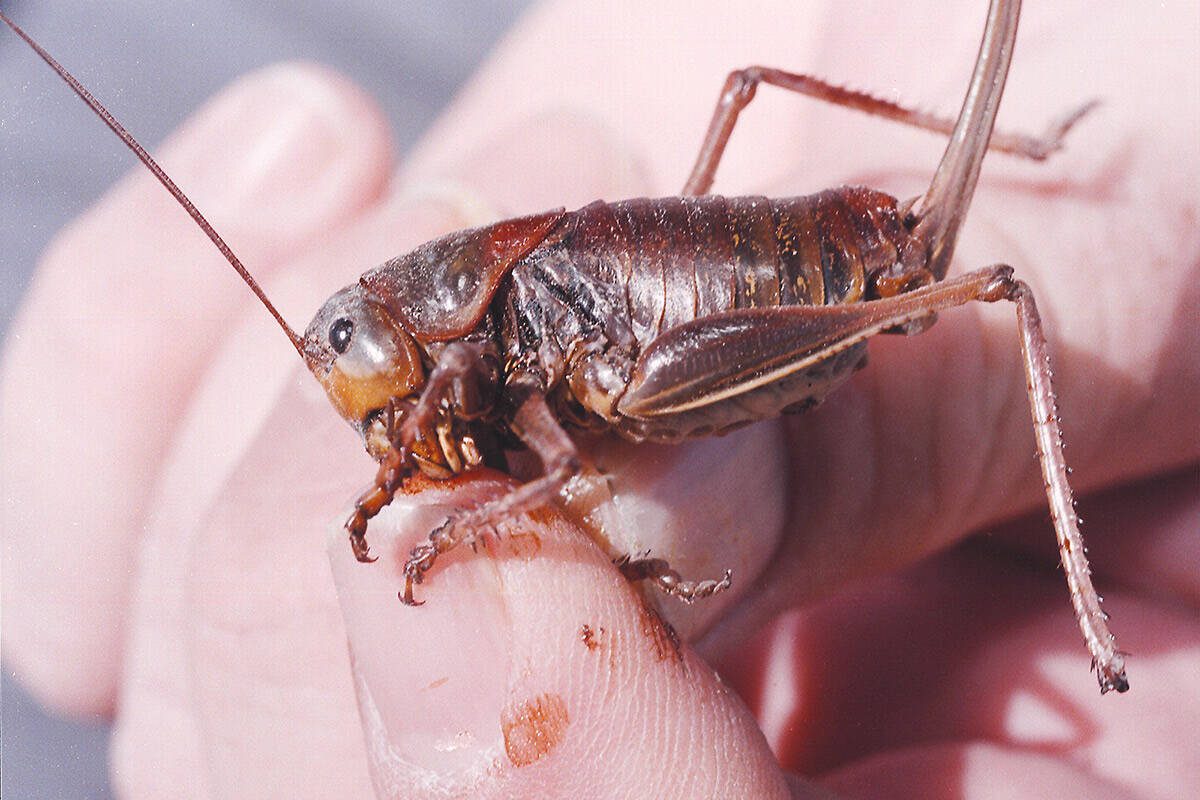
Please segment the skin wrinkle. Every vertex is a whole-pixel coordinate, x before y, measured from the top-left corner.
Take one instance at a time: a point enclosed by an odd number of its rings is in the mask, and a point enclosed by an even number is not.
[[[973,485],[979,486],[987,474],[989,465],[997,464],[1003,452],[999,444],[1005,440],[1005,428],[1011,426],[1011,420],[1019,417],[1019,411],[1027,409],[1028,403],[1024,378],[1022,374],[1018,381],[1019,389],[1009,385],[999,393],[999,402],[989,414],[985,396],[980,397],[980,409],[979,418],[990,433],[985,439],[985,447],[976,469],[973,472]],[[983,360],[986,374],[992,374],[998,361],[998,348],[991,346],[989,337],[984,336],[982,340],[981,349],[984,355]],[[976,527],[980,523],[969,519],[968,504],[964,504],[959,513],[959,519],[963,522],[973,522],[969,527]],[[1010,379],[1007,384],[1014,383]],[[1021,408],[1015,407],[1019,403]]]
[[[1108,397],[1111,401],[1102,403],[1094,396],[1087,397],[1088,430],[1071,429],[1073,414],[1059,405],[1059,413],[1063,420],[1065,445],[1070,464],[1084,464],[1099,461],[1110,438],[1108,433],[1119,429],[1115,422],[1130,415],[1120,412],[1125,404],[1121,397],[1135,390],[1119,385],[1111,395],[1102,392],[1101,397]],[[1122,348],[1113,346],[1112,331],[1125,327],[1111,315],[1111,310],[1122,306],[1120,294],[1111,302],[1105,289],[1117,285],[1103,272],[1090,275],[1091,296],[1077,300],[1090,310],[1089,337],[1099,337],[1099,345],[1088,345],[1093,352],[1112,353],[1121,352]],[[1048,338],[1059,345],[1050,352],[1056,383],[1063,383],[1062,369],[1069,331],[1065,330],[1056,307],[1040,303],[1039,308]],[[988,219],[989,230],[1001,244],[1006,252],[1015,252],[1022,263],[1036,263],[1036,255],[1025,245],[1025,238],[1011,232],[1004,219]],[[1040,293],[1038,284],[1053,276],[1035,275],[1031,283],[1037,297]],[[1142,401],[1136,404],[1142,406],[1153,402],[1154,391],[1141,393]],[[1075,485],[1077,493],[1091,490],[1085,485]],[[1087,260],[1087,253],[1079,257]],[[1102,483],[1111,483],[1111,478]]]
[[[971,530],[981,524],[970,512],[976,508],[981,488],[994,485],[984,480],[989,475],[989,466],[994,464],[1003,424],[1012,419],[1010,403],[1018,389],[1023,409],[1028,405],[1024,376],[1018,370],[1015,382],[1008,370],[1000,370],[1005,376],[1000,392],[1000,408],[992,412],[995,403],[989,401],[997,391],[979,393],[974,423],[978,429],[990,431],[990,435],[983,436],[983,447],[950,454],[950,468],[944,467],[945,459],[936,458],[936,472],[943,476],[954,476],[958,491],[949,492],[945,477],[935,479],[935,510],[925,524],[932,527],[939,523],[943,530]],[[970,364],[972,381],[978,385],[995,385],[996,366],[994,338],[983,322],[982,309],[977,306],[967,309],[954,309],[969,314],[971,319],[961,321],[970,334],[972,357],[958,360],[958,368],[944,359],[939,365],[939,371],[962,371],[961,364]],[[942,409],[937,416],[937,430],[943,430],[954,422],[959,409]],[[1013,346],[1017,344],[1015,314],[1011,314]],[[936,453],[946,453],[948,446],[940,446]],[[973,453],[978,455],[974,458],[963,458]]]
[[[849,508],[864,509],[859,516],[866,517],[853,527],[860,529],[878,527],[873,524],[876,514],[885,507],[882,495],[884,489],[879,478],[879,470],[880,460],[877,454],[881,448],[871,446],[872,442],[884,441],[880,410],[885,404],[884,396],[877,382],[867,379],[860,379],[868,383],[866,394],[869,405],[867,420],[870,433],[865,447],[855,447],[855,453],[865,453],[866,469],[852,473],[866,481],[865,491],[860,490],[866,501],[859,504],[850,504]]]
[[[922,449],[928,456],[931,489],[922,502],[915,504],[917,520],[913,526],[914,530],[925,531],[928,539],[940,541],[951,520],[940,515],[947,502],[954,508],[954,499],[967,493],[947,491],[955,484],[963,485],[958,467],[962,463],[964,451],[953,452],[947,442],[955,439],[951,429],[959,414],[954,405],[958,398],[948,399],[941,393],[937,394],[937,402],[919,406],[924,417],[915,427],[929,430],[931,433]],[[940,385],[953,385],[962,375],[954,347],[945,347],[936,353],[936,360],[931,371],[934,377],[931,382]],[[935,376],[955,373],[949,382]],[[956,308],[949,311],[964,311]]]
[[[983,364],[981,384],[999,388],[1000,406],[988,414],[987,392],[979,395],[981,428],[990,432],[971,487],[985,487],[984,478],[989,475],[1001,477],[999,485],[1008,487],[990,494],[1001,501],[1023,495],[1031,498],[1024,505],[1031,509],[1044,498],[1035,444],[1030,431],[1029,403],[1022,360],[1017,342],[1018,333],[1015,307],[1005,302],[996,306],[1007,313],[993,325],[985,324],[983,308],[955,309],[961,313],[971,313],[975,323],[972,329],[980,358],[971,362]],[[1005,254],[1000,260],[1013,266],[1018,276],[1030,282],[1036,298],[1046,294],[1038,289],[1040,275],[1020,265],[1038,263],[1024,246],[1024,238],[1010,234],[1010,217],[985,217],[974,221],[979,228],[968,246],[972,251],[983,249]],[[960,513],[956,519],[967,529],[977,529],[997,521],[997,512],[971,503],[966,505],[966,510],[974,509],[976,513]],[[1056,345],[1054,311],[1042,311],[1043,302],[1039,308],[1050,344],[1056,387],[1062,382],[1057,371]],[[1018,435],[1029,441],[1030,459],[1025,459],[1016,448],[1007,451],[1007,464],[997,465],[1001,442],[1017,440]],[[1069,463],[1084,462],[1080,457],[1068,454]],[[981,180],[980,195],[985,197],[988,187]],[[1066,434],[1066,443],[1070,445],[1070,434]],[[978,500],[977,491],[971,499]]]

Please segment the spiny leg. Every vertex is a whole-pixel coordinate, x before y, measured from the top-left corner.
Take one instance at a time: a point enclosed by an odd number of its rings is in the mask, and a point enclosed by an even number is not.
[[[552,501],[564,484],[580,470],[580,459],[574,443],[562,428],[546,403],[542,389],[535,381],[516,378],[510,382],[508,392],[515,407],[511,425],[513,432],[543,461],[543,475],[478,508],[455,515],[431,533],[428,540],[415,547],[405,565],[406,586],[399,598],[407,605],[421,604],[413,598],[413,585],[422,582],[424,574],[432,567],[438,555],[475,538],[474,530],[492,528],[499,522],[545,505]]]
[[[1125,692],[1129,687],[1124,668],[1124,658],[1107,626],[1107,616],[1101,607],[1101,600],[1091,580],[1091,572],[1069,482],[1060,422],[1056,405],[1048,347],[1032,291],[1026,283],[1013,279],[1011,266],[997,265],[916,292],[935,292],[944,287],[953,288],[962,303],[977,300],[987,302],[1010,301],[1015,303],[1029,399],[1041,468],[1072,604],[1086,646],[1091,656],[1102,694],[1110,690]],[[992,277],[981,285],[980,277]]]
[[[731,584],[732,570],[727,570],[719,581],[712,579],[697,581],[686,580],[663,559],[645,557],[635,558],[624,554],[613,563],[629,581],[649,580],[665,594],[675,597],[684,602],[689,603],[712,596],[729,588]]]
[[[944,282],[941,286],[960,284],[965,291],[961,295],[962,302],[977,300],[986,302],[1011,301],[1016,307],[1024,367],[1039,459],[1073,609],[1096,673],[1102,694],[1112,690],[1125,693],[1130,687],[1124,670],[1124,660],[1107,625],[1107,617],[1091,579],[1091,572],[1068,478],[1061,427],[1052,382],[1052,372],[1047,343],[1032,291],[1023,281],[1013,279],[1011,266],[999,265]],[[967,279],[991,272],[993,277],[985,287],[972,289]]]
[[[1096,672],[1102,694],[1110,690],[1125,692],[1130,688],[1124,669],[1124,658],[1107,626],[1107,614],[1101,609],[1101,599],[1091,582],[1091,571],[1068,478],[1061,427],[1051,380],[1052,375],[1048,349],[1034,297],[1028,285],[1021,281],[1012,281],[1005,298],[1016,304],[1029,395],[1038,451],[1063,566],[1066,574],[1073,607]]]
[[[689,410],[748,392],[830,357],[886,329],[975,301],[1016,303],[1028,392],[1043,474],[1073,606],[1103,692],[1127,690],[1122,654],[1117,650],[1092,582],[1069,486],[1046,343],[1032,293],[1026,284],[1013,279],[1010,266],[997,265],[928,285],[896,296],[845,305],[739,309],[688,322],[664,333],[642,352],[619,408],[622,414],[646,419]],[[686,357],[702,342],[709,340],[719,334],[722,347],[703,361]]]
[[[859,91],[831,84],[817,77],[760,66],[732,71],[727,78],[693,170],[683,190],[682,195],[706,194],[711,188],[716,170],[740,113],[754,97],[759,83],[765,83],[831,103],[934,132],[948,135],[954,130],[955,120],[914,109]],[[1041,137],[1018,133],[993,132],[987,149],[1035,160],[1043,160],[1063,146],[1063,139],[1072,126],[1099,103],[1093,100],[1052,123]]]

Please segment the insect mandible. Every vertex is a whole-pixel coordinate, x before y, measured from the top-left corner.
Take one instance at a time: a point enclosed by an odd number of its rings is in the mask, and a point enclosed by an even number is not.
[[[1018,0],[992,0],[968,94],[956,122],[947,121],[805,75],[757,66],[730,73],[693,169],[680,197],[593,203],[573,212],[560,208],[443,236],[371,270],[328,300],[301,336],[291,329],[229,247],[148,154],[74,78],[5,15],[0,17],[40,55],[137,155],[197,222],[277,321],[337,410],[359,434],[379,465],[373,484],[359,497],[345,527],[357,560],[370,562],[367,526],[413,473],[444,479],[484,464],[502,467],[505,448],[524,446],[541,459],[543,474],[491,503],[450,517],[413,550],[406,564],[402,602],[417,605],[413,592],[441,555],[500,521],[551,502],[582,463],[569,431],[611,431],[633,441],[669,442],[723,433],[749,423],[814,407],[864,363],[867,339],[881,333],[916,334],[933,324],[937,312],[976,301],[1015,303],[1038,451],[1071,599],[1103,692],[1128,690],[1123,663],[1092,584],[1068,480],[1044,334],[1032,293],[1005,264],[946,278],[954,247],[988,148],[1040,160],[1060,147],[1063,135],[1091,106],[1083,106],[1040,138],[992,133],[1010,62],[1021,8]],[[926,193],[905,202],[873,189],[849,186],[793,199],[707,195],[735,122],[762,82],[949,135],[949,143]],[[661,559],[632,558],[618,564],[630,579],[650,580],[666,593],[691,602],[729,587],[730,573],[719,580],[686,580]]]

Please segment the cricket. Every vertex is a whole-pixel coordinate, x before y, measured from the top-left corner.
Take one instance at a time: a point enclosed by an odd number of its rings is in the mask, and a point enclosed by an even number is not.
[[[582,467],[574,433],[611,433],[634,442],[672,442],[721,434],[754,422],[814,408],[865,363],[867,341],[877,335],[917,335],[935,323],[937,313],[975,302],[1013,304],[1037,449],[1071,601],[1102,692],[1129,690],[1124,663],[1093,584],[1068,478],[1048,347],[1033,293],[1009,264],[993,264],[948,277],[957,239],[988,150],[1041,161],[1062,147],[1065,134],[1093,107],[1090,103],[1065,116],[1041,136],[992,132],[1016,42],[1019,0],[991,0],[967,95],[956,119],[945,119],[808,75],[757,65],[729,73],[691,173],[678,196],[594,202],[578,210],[552,209],[440,237],[371,269],[330,298],[301,333],[289,326],[233,251],[152,157],[84,87],[7,15],[1,17],[116,134],[179,202],[260,300],[378,466],[344,526],[356,559],[370,563],[369,525],[412,475],[446,479],[483,465],[505,470],[505,451],[527,448],[541,461],[541,475],[483,506],[456,512],[411,551],[399,601],[419,606],[414,587],[430,579],[439,556],[476,538],[500,522],[550,503]],[[736,122],[764,84],[944,135],[949,141],[924,193],[905,200],[868,187],[843,186],[800,197],[721,196],[708,194]],[[666,560],[630,554],[616,562],[623,575],[692,603],[729,588],[732,577],[681,576]]]

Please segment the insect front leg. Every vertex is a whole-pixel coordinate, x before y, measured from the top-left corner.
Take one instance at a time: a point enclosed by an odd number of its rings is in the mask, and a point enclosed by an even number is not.
[[[485,530],[504,520],[552,502],[564,484],[580,471],[581,465],[579,454],[574,443],[561,426],[546,402],[544,391],[539,381],[530,376],[517,376],[510,380],[506,389],[506,401],[513,409],[510,425],[512,430],[541,460],[544,472],[542,476],[517,488],[500,498],[476,509],[451,516],[445,523],[430,534],[429,540],[415,547],[405,565],[406,586],[399,598],[407,605],[418,605],[412,594],[414,584],[421,583],[424,575],[433,565],[438,555],[452,549],[461,543],[474,540],[476,530]]]
[[[945,135],[952,134],[956,120],[921,111],[859,91],[835,85],[814,76],[789,72],[764,66],[753,66],[729,73],[723,88],[711,122],[695,164],[682,192],[683,196],[709,193],[719,163],[740,113],[755,96],[759,83],[764,83],[830,103]],[[1065,135],[1081,118],[1099,104],[1093,99],[1051,123],[1042,136],[994,131],[986,149],[1040,161],[1062,148]]]
[[[345,525],[356,560],[363,563],[372,563],[378,558],[371,555],[365,536],[369,520],[379,514],[382,509],[391,502],[403,481],[412,471],[409,454],[404,448],[390,447],[381,462],[372,486],[361,494],[355,501],[354,510]]]
[[[353,511],[345,525],[356,560],[366,563],[374,561],[365,538],[369,521],[393,500],[404,479],[415,471],[413,448],[421,431],[428,430],[440,404],[447,399],[453,398],[465,417],[476,416],[490,407],[490,388],[496,383],[498,371],[495,365],[494,348],[490,343],[454,342],[444,348],[435,367],[430,374],[415,406],[410,407],[397,426],[394,415],[400,398],[393,398],[387,409],[389,447],[381,460],[373,484],[358,497]]]
[[[491,389],[498,384],[499,376],[495,344],[489,342],[452,342],[445,347],[438,356],[436,365],[429,375],[416,404],[402,419],[396,440],[399,446],[411,448],[421,432],[429,428],[441,404],[448,400],[453,401],[456,415],[468,419],[477,417],[491,409],[493,402]]]

